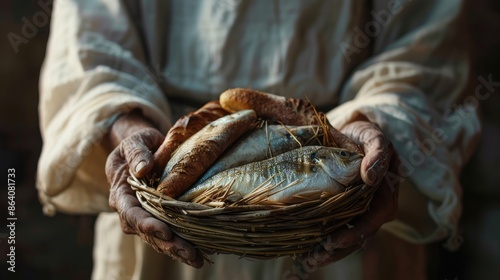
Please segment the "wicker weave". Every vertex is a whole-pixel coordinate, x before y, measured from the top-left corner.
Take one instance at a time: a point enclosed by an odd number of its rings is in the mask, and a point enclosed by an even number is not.
[[[359,185],[347,188],[344,192],[312,201],[289,205],[241,205],[235,204],[227,205],[221,204],[207,205],[178,201],[172,198],[163,196],[145,182],[132,176],[128,180],[144,209],[159,219],[167,223],[178,236],[192,243],[203,252],[235,254],[246,258],[263,259],[269,259],[289,255],[293,256],[310,251],[326,236],[367,210],[376,188],[365,185]]]

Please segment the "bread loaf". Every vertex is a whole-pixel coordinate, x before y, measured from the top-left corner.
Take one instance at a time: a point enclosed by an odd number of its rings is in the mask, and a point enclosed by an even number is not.
[[[269,120],[272,123],[281,123],[287,125],[322,125],[328,127],[329,132],[328,134],[330,145],[346,149],[355,152],[362,153],[362,151],[356,143],[331,126],[324,113],[316,111],[315,107],[308,101],[300,99],[288,98],[250,89],[242,88],[236,88],[227,90],[221,94],[219,100],[222,108],[230,112],[235,112],[246,109],[254,109],[258,117]]]
[[[246,109],[253,109],[259,117],[266,119],[272,122],[276,122],[291,125],[299,125],[318,124],[313,105],[309,102],[301,99],[288,98],[250,89],[242,88],[236,88],[227,90],[221,94],[219,100],[222,107],[231,113]]]
[[[178,119],[168,132],[162,144],[154,154],[154,174],[159,176],[163,171],[173,152],[186,140],[208,124],[228,114],[220,105],[219,101],[217,100],[208,103],[196,111],[188,114]]]
[[[173,198],[183,193],[193,185],[198,179],[219,157],[226,149],[244,133],[253,128],[256,122],[256,113],[252,110],[245,110],[233,114],[222,117],[204,127],[178,147],[173,154],[166,166],[157,189],[164,194]]]

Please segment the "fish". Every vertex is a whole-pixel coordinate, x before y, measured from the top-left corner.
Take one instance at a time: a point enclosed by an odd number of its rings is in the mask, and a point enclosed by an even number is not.
[[[222,171],[249,163],[264,160],[291,150],[308,145],[320,145],[320,138],[323,134],[323,127],[314,125],[298,126],[272,125],[265,125],[254,129],[234,143],[202,176],[195,184],[199,184],[218,173]]]
[[[259,194],[258,204],[275,203],[294,203],[319,198],[326,194],[334,195],[344,191],[349,186],[360,178],[359,172],[363,155],[356,152],[334,147],[318,146],[304,146],[267,159],[227,169],[212,176],[203,182],[194,186],[179,197],[178,200],[189,202],[196,201],[196,198],[219,189],[228,194],[224,199],[228,202],[237,202],[246,201],[250,205],[255,194]]]

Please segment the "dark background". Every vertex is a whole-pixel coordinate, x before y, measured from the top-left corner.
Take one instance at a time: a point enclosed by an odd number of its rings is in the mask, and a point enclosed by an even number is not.
[[[92,265],[93,224],[96,217],[58,214],[54,217],[44,216],[37,195],[35,184],[36,165],[41,148],[41,140],[38,124],[38,77],[50,28],[48,24],[37,28],[36,34],[25,44],[19,45],[19,52],[15,53],[7,37],[10,31],[20,35],[24,17],[30,20],[34,14],[42,10],[36,1],[3,0],[0,6],[0,172],[6,182],[8,167],[16,169],[16,262],[16,274],[7,272],[6,257],[8,247],[6,242],[7,228],[0,226],[0,275],[0,279],[89,279]],[[496,279],[500,273],[500,155],[500,95],[496,91],[487,101],[482,102],[483,134],[474,156],[463,172],[464,202],[463,228],[464,244],[458,252],[451,253],[442,250],[439,243],[429,249],[430,260],[429,267],[429,279]],[[473,80],[474,87],[478,84],[477,77],[481,76],[487,79],[490,74],[493,81],[500,81],[500,1],[490,0],[469,1],[468,16],[475,53]],[[0,224],[6,224],[7,206],[6,185],[2,183],[0,190]]]

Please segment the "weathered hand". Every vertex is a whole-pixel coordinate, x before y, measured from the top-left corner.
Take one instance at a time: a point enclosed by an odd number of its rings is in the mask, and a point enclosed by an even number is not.
[[[361,176],[363,181],[369,186],[378,186],[370,205],[370,209],[362,215],[349,223],[353,226],[343,228],[336,231],[327,237],[327,239],[322,241],[319,247],[303,259],[302,263],[303,269],[322,266],[337,261],[362,248],[366,240],[370,237],[374,235],[383,224],[394,219],[397,212],[397,202],[399,185],[399,181],[394,179],[396,174],[398,174],[399,160],[397,154],[392,147],[392,145],[385,137],[377,125],[366,121],[356,121],[345,126],[341,131],[343,133],[358,143],[363,150],[365,155],[361,165]]]
[[[390,141],[386,138],[376,124],[366,121],[356,121],[344,126],[341,132],[359,144],[365,154],[361,166],[361,178],[367,185],[374,186],[378,185],[386,174],[395,152],[392,148]]]
[[[166,254],[175,259],[197,268],[203,266],[203,258],[191,244],[175,235],[165,223],[157,219],[143,209],[127,181],[129,172],[133,172],[136,177],[141,178],[150,172],[153,167],[153,157],[151,150],[158,148],[165,137],[157,130],[142,124],[136,119],[131,122],[120,120],[116,127],[112,142],[119,142],[119,145],[109,154],[106,165],[106,174],[111,187],[109,201],[110,207],[119,213],[122,229],[125,233],[138,235],[158,252]],[[116,135],[129,135],[120,142],[121,137]]]

